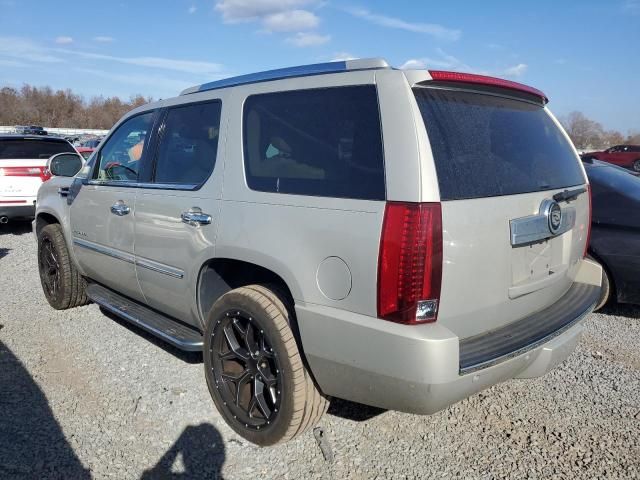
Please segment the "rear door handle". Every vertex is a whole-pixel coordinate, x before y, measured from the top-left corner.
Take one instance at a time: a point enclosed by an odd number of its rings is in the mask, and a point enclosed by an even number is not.
[[[186,211],[181,213],[181,218],[182,222],[193,226],[206,225],[211,224],[212,220],[211,215],[202,212],[202,210],[198,207],[193,207]]]
[[[58,190],[58,194],[62,197],[67,197],[69,194],[69,187],[59,187]]]
[[[122,216],[126,215],[130,213],[130,207],[125,204],[122,200],[118,200],[117,202],[113,204],[110,208],[112,214],[114,214],[118,216]]]

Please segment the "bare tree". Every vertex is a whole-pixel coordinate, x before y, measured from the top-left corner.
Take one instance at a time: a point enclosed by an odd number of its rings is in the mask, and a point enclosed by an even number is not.
[[[577,149],[588,149],[603,146],[605,133],[601,124],[587,118],[582,112],[575,111],[570,113],[565,117],[561,121],[567,132]]]
[[[54,91],[49,87],[35,87],[25,84],[21,89],[6,87],[0,89],[0,125],[25,125],[36,124],[48,127],[89,128],[109,129],[123,115],[130,110],[151,101],[151,98],[140,95],[133,96],[127,101],[123,101],[117,97],[94,97],[87,101],[81,96],[67,89]]]

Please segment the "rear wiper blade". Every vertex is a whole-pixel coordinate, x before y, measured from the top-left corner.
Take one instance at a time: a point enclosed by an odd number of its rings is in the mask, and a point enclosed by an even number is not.
[[[565,190],[554,195],[553,194],[553,199],[557,202],[570,201],[576,198],[581,194],[586,192],[588,190],[585,188],[580,188],[572,190]]]

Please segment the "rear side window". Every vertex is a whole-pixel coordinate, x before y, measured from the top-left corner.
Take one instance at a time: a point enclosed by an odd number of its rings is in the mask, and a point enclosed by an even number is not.
[[[477,93],[429,88],[415,88],[415,95],[426,126],[437,170],[441,200],[452,200],[517,194],[555,189],[584,184],[585,180],[572,147],[543,107],[523,101]]]
[[[249,188],[260,191],[330,197],[381,200],[385,199],[384,164],[379,112],[376,89],[373,85],[292,91],[264,94],[251,96],[246,100],[244,110],[244,153],[246,177]]]
[[[75,153],[73,147],[67,141],[58,141],[34,139],[0,139],[0,160],[5,159],[47,159],[53,155],[60,153]]]
[[[218,100],[214,102],[201,103],[178,107],[170,108],[165,119],[163,132],[159,147],[155,176],[155,181],[159,183],[198,186],[203,183],[210,175],[214,168],[217,154],[221,109],[221,104]]]

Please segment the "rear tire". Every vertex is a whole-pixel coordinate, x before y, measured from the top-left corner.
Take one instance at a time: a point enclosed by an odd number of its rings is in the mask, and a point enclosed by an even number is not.
[[[51,306],[58,310],[67,309],[87,304],[88,300],[86,293],[86,282],[77,269],[69,255],[61,226],[55,223],[45,226],[38,234],[38,264],[41,283],[46,299]]]
[[[328,408],[328,400],[321,393],[304,365],[291,328],[292,309],[287,307],[286,301],[272,289],[261,285],[251,285],[233,290],[222,296],[214,305],[208,316],[204,344],[204,361],[205,375],[211,396],[217,408],[229,426],[246,440],[261,446],[267,446],[291,440],[316,424]]]
[[[635,172],[640,172],[640,159],[636,159],[633,163],[632,167]]]
[[[597,311],[603,308],[610,301],[611,293],[611,282],[609,278],[608,274],[605,268],[601,263],[602,270],[601,291],[599,299],[593,311]]]

